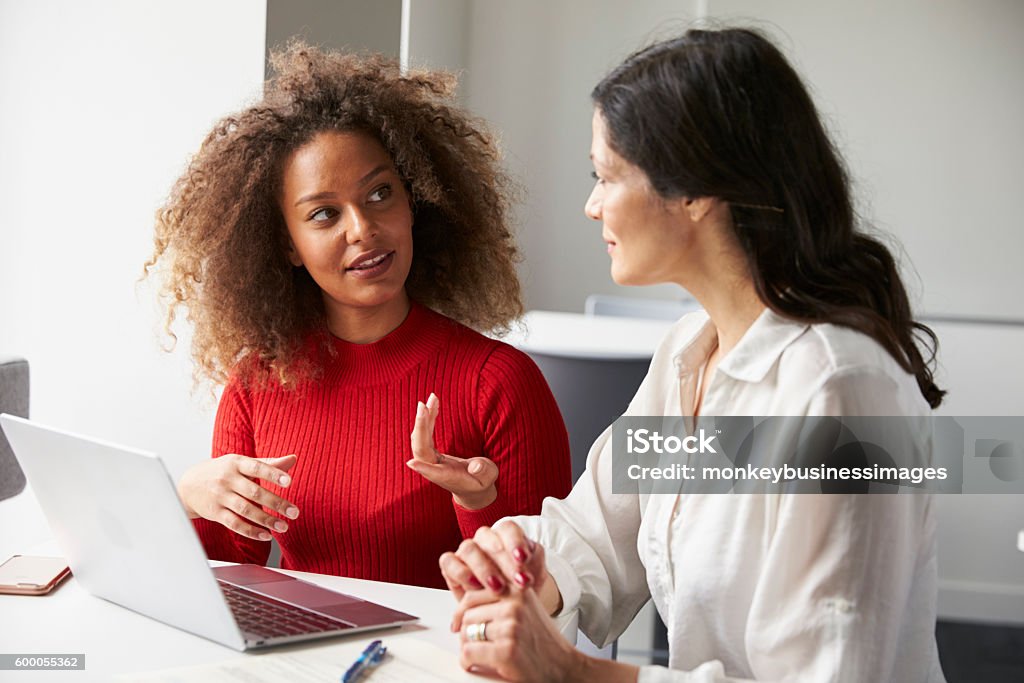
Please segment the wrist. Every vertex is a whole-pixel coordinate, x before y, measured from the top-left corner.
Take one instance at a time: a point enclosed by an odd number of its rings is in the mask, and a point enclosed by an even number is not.
[[[538,593],[538,597],[549,617],[553,618],[561,612],[564,606],[562,596],[556,582],[549,572],[545,568],[544,575],[539,582],[540,586]]]
[[[180,485],[180,484],[175,488],[180,502],[186,514],[189,519],[196,519],[200,517],[190,506],[187,502]]]
[[[572,647],[572,657],[568,660],[569,668],[565,670],[562,680],[566,683],[603,683],[607,682],[626,683],[635,683],[639,676],[639,670],[637,666],[612,660],[600,659],[588,656]]]
[[[581,652],[575,648],[570,647],[568,652],[567,663],[562,679],[563,683],[573,683],[579,681],[589,681],[592,674],[590,670],[590,657]]]
[[[497,498],[497,488],[493,485],[482,491],[464,494],[453,494],[454,501],[461,507],[470,510],[480,510],[492,504]]]

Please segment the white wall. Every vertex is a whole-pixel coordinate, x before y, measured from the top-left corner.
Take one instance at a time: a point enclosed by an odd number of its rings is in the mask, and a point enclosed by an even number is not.
[[[643,289],[618,287],[610,280],[608,256],[600,236],[600,226],[583,215],[583,206],[592,186],[589,157],[591,105],[589,93],[600,77],[631,51],[655,37],[683,29],[697,16],[697,1],[647,0],[638,3],[615,0],[522,0],[515,2],[471,2],[467,71],[463,94],[471,110],[491,123],[501,136],[509,167],[522,182],[527,196],[517,212],[525,261],[522,268],[528,308],[582,312],[585,297],[591,293],[673,297],[682,291],[665,285]]]
[[[298,36],[310,43],[329,48],[356,51],[373,51],[399,58],[402,0],[375,0],[371,3],[364,0],[266,0],[266,44],[268,50],[283,46],[290,38]]]
[[[439,68],[455,72],[464,77],[468,58],[468,49],[472,0],[404,0],[402,25],[403,35],[403,64],[412,68]]]
[[[214,121],[260,94],[264,65],[265,3],[258,0],[179,0],[173,3],[57,0],[26,2],[2,0],[0,9],[0,350],[29,358],[31,366],[31,414],[42,422],[158,452],[176,476],[187,464],[209,456],[214,403],[207,392],[191,397],[191,364],[187,336],[172,355],[160,351],[161,322],[150,285],[135,286],[152,246],[154,212]],[[22,521],[0,512],[0,541],[13,539]]]
[[[904,0],[898,1],[711,0],[620,2],[613,0],[524,0],[514,3],[472,2],[465,95],[471,108],[501,131],[511,166],[523,180],[528,196],[520,210],[529,306],[534,308],[580,311],[587,293],[599,292],[641,296],[673,296],[676,290],[620,288],[611,283],[598,227],[583,216],[582,207],[589,192],[589,91],[604,73],[629,52],[652,39],[681,31],[703,10],[712,18],[760,26],[776,36],[807,78],[851,165],[866,218],[896,236],[904,244],[914,297],[927,312],[1024,319],[1024,271],[1018,264],[1024,241],[1015,203],[1024,149],[1024,90],[1020,86],[1024,57],[1024,4],[1015,0]]]
[[[804,1],[708,0],[710,15],[728,22],[752,18],[780,38],[813,88],[816,100],[827,115],[858,182],[864,216],[899,239],[921,279],[916,288],[922,311],[1024,320],[1024,271],[1019,264],[1024,245],[1018,197],[1024,151],[1024,3],[1014,0],[920,0]]]
[[[938,495],[936,503],[938,514],[939,615],[950,618],[1024,624],[1024,553],[1017,548],[1018,535],[1024,528],[1024,495]],[[1024,416],[1024,366],[1020,351],[1024,346],[1024,325],[1002,325],[927,321],[940,340],[937,383],[950,392],[937,414],[953,416],[966,415]]]

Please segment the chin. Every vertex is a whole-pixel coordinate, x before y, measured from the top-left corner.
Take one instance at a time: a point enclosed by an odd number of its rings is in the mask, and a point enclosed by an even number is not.
[[[356,291],[350,290],[333,294],[325,293],[334,302],[343,306],[355,309],[363,309],[378,308],[386,306],[392,302],[404,292],[404,285],[396,287],[389,286],[383,287],[379,282],[377,286],[369,286]]]
[[[611,277],[614,283],[621,286],[635,287],[661,284],[665,281],[656,278],[647,273],[638,273],[622,269],[617,269],[613,263],[611,270]]]
[[[617,267],[613,264],[610,273],[612,279],[615,284],[622,286],[636,286],[644,283],[640,282],[629,272]]]

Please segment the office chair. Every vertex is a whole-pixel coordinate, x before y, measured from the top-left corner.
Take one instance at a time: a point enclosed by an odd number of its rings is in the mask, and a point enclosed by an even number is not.
[[[29,409],[29,366],[27,360],[11,357],[0,357],[0,412],[27,418]],[[5,436],[0,430],[0,501],[10,498],[21,492],[25,487],[26,479]]]

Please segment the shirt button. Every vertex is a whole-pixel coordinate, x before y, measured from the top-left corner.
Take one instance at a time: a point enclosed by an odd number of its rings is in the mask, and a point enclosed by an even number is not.
[[[849,613],[853,608],[852,604],[848,601],[844,599],[836,599],[834,605],[836,611],[843,613]]]

